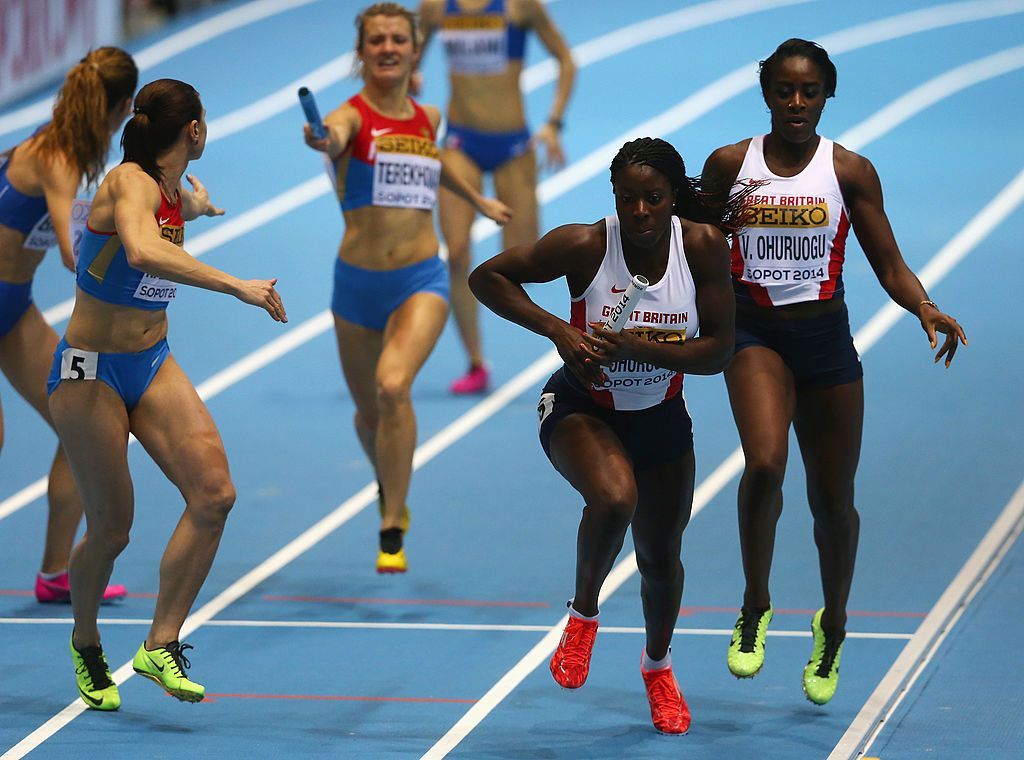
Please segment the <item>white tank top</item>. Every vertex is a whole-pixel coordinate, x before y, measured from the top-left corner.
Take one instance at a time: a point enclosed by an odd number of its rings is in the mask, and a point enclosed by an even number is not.
[[[699,325],[696,303],[696,288],[683,250],[682,229],[679,219],[673,215],[668,263],[664,276],[647,288],[623,329],[653,342],[666,343],[681,343],[696,335]],[[639,410],[654,406],[682,391],[682,374],[647,363],[624,359],[603,368],[609,380],[603,385],[590,387],[590,393],[597,405],[618,410]],[[605,218],[607,238],[605,256],[593,280],[581,296],[571,300],[571,324],[582,331],[593,332],[594,325],[603,325],[632,278],[624,260],[618,218],[614,215]]]
[[[833,141],[821,136],[816,152],[805,169],[794,177],[781,177],[768,170],[763,151],[764,135],[751,139],[735,184],[744,187],[749,181],[768,180],[745,200],[754,212],[752,220],[732,241],[732,270],[737,298],[766,306],[830,299],[843,292],[842,271],[850,222],[834,167]]]

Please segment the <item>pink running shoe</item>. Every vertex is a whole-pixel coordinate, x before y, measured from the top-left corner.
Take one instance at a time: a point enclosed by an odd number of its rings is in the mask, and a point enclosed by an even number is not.
[[[550,670],[555,681],[565,689],[574,689],[581,687],[587,680],[594,643],[599,624],[597,620],[584,620],[570,616],[558,646],[549,663]]]
[[[450,393],[458,395],[481,394],[488,392],[490,385],[490,371],[486,365],[482,365],[475,367],[471,367],[466,374],[454,381],[450,386]]]
[[[35,587],[35,593],[38,603],[65,603],[70,602],[70,590],[68,573],[66,571],[52,580],[45,580],[41,575],[37,575]],[[106,602],[126,597],[126,588],[122,585],[107,585],[101,601]]]

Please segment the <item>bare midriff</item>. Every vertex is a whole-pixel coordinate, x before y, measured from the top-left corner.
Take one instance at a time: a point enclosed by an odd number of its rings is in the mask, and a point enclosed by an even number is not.
[[[66,331],[66,339],[69,345],[85,350],[109,353],[135,353],[148,349],[167,335],[168,324],[165,310],[147,310],[107,303],[89,295],[80,289],[76,289],[76,303]]]
[[[434,256],[438,250],[438,242],[434,228],[432,210],[383,207],[370,205],[344,212],[345,231],[338,253],[341,260],[351,265],[372,270],[391,270],[413,265]]]
[[[448,110],[448,122],[483,132],[510,132],[522,129],[527,122],[519,82],[523,67],[521,60],[510,61],[505,72],[493,75],[467,75],[451,74],[451,94]]]

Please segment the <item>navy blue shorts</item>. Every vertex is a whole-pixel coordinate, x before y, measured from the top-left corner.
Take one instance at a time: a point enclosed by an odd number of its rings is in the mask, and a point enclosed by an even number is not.
[[[570,414],[586,414],[607,424],[621,441],[625,450],[632,460],[635,472],[681,458],[693,449],[692,422],[681,393],[652,407],[641,410],[614,410],[598,406],[576,380],[570,377],[570,371],[563,366],[552,375],[543,388],[538,407],[540,441],[547,457],[554,464],[550,449],[551,436],[560,421]]]
[[[376,330],[383,330],[391,314],[411,296],[421,292],[435,293],[448,301],[450,287],[448,270],[444,262],[437,255],[412,265],[392,270],[371,270],[350,265],[338,258],[335,264],[332,312],[341,318],[358,325]]]
[[[0,282],[0,339],[8,334],[18,322],[32,304],[31,289],[32,285],[31,281],[27,283],[14,283]]]
[[[490,133],[475,130],[449,123],[443,147],[457,149],[464,153],[484,172],[492,172],[509,161],[527,152],[530,147],[530,134],[525,128],[512,132]]]
[[[162,339],[148,349],[133,353],[103,353],[74,348],[62,337],[55,351],[53,362],[47,384],[48,395],[52,395],[63,380],[101,380],[113,389],[121,397],[130,412],[136,406],[169,354],[169,349],[166,339]]]
[[[832,312],[801,319],[760,319],[744,312],[743,308],[737,309],[735,353],[753,346],[766,347],[776,352],[791,371],[797,388],[830,387],[854,382],[863,378],[863,370],[851,335],[847,308],[844,303],[842,308]]]

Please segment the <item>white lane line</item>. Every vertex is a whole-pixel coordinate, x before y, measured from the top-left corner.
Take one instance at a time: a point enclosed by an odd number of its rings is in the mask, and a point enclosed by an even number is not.
[[[574,49],[574,56],[580,50],[580,68],[647,42],[652,38],[661,37],[661,26],[675,29],[677,33],[722,20],[807,0],[717,0],[655,18],[659,25],[653,27],[644,21],[584,43]],[[301,206],[334,191],[323,173],[312,178],[230,220],[221,223],[197,237],[189,245],[190,252],[197,257],[280,217]],[[538,197],[542,205],[575,187],[595,174],[594,165],[607,162],[604,156],[610,148],[606,145],[600,149],[601,161],[595,163],[589,156],[582,159],[590,169],[556,185],[552,184],[576,165],[572,165],[542,183],[538,189]],[[49,477],[45,475],[0,502],[0,521],[45,495]],[[554,72],[545,77],[542,72],[545,61],[524,70],[524,92],[530,92],[554,78]],[[70,298],[42,312],[50,326],[68,318],[73,310],[74,298]],[[473,241],[479,242],[496,233],[498,228],[488,219],[478,219],[473,228]],[[602,40],[610,46],[603,56],[590,46]],[[310,320],[320,325],[329,312],[324,311]],[[632,29],[633,43],[627,46],[625,33]],[[259,354],[259,350],[232,366],[245,362]],[[294,94],[293,89],[288,91],[291,98]],[[280,93],[269,97],[279,98]],[[620,140],[612,150],[617,150]]]
[[[146,70],[170,58],[226,33],[250,24],[316,1],[312,0],[258,0],[225,12],[182,30],[144,49],[133,56],[142,75]],[[54,100],[53,96],[49,96],[0,117],[0,136],[27,127],[37,125],[50,117]],[[140,81],[146,80],[140,76]]]
[[[567,619],[564,615],[535,646],[515,665],[442,737],[423,755],[424,760],[437,760],[444,757],[453,749],[531,673],[547,659],[556,646]],[[1024,186],[1024,170],[928,263],[919,276],[927,289],[941,280],[950,269],[973,249],[995,226],[1021,203]],[[743,469],[742,449],[737,447],[696,490],[692,516],[696,516],[715,495]],[[887,321],[883,316],[888,307],[882,307],[854,337],[861,356],[894,325],[902,311],[897,308],[895,317]],[[635,554],[631,553],[612,568],[599,599],[600,604],[636,572]],[[924,100],[907,100],[905,111],[889,111],[888,129],[894,128],[925,106]],[[821,38],[823,47],[831,51],[835,47],[825,43],[829,38],[845,40],[846,50],[853,49],[857,36],[847,31]],[[891,39],[890,30],[879,23],[865,25],[870,39]],[[947,81],[951,93],[960,90],[956,79]],[[854,151],[861,148],[852,140],[845,140]],[[873,139],[885,133],[876,129]],[[925,19],[918,19],[917,24],[925,23]],[[916,28],[916,24],[910,24],[907,28]]]
[[[829,760],[843,760],[862,756],[867,753],[883,728],[925,670],[943,643],[1024,529],[1024,483],[1022,483],[985,536],[927,616],[862,708],[829,756]]]
[[[546,632],[551,628],[547,625],[434,623],[401,623],[354,621],[286,621],[264,620],[211,620],[205,623],[206,627],[371,630],[408,631],[497,632]],[[0,625],[73,625],[73,618],[0,618]],[[883,640],[909,640],[914,635],[906,633],[859,632],[847,632],[847,638]],[[719,629],[701,628],[675,628],[673,632],[678,635],[729,637],[734,633],[732,628]],[[101,626],[149,626],[152,621],[146,618],[105,618],[98,621]],[[612,626],[601,626],[599,634],[645,634],[644,627]],[[789,638],[811,638],[810,630],[772,630],[767,634],[772,637]]]

